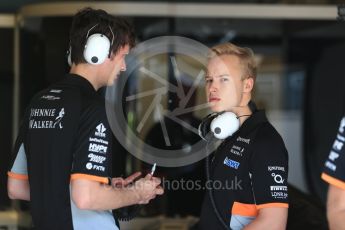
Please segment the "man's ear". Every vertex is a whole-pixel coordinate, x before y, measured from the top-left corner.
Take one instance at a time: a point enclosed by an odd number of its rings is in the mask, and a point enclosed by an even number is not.
[[[110,53],[112,54],[109,56],[110,61],[113,61],[115,57],[114,53]]]
[[[254,86],[254,79],[251,77],[244,79],[244,87],[243,92],[248,93],[252,91]]]

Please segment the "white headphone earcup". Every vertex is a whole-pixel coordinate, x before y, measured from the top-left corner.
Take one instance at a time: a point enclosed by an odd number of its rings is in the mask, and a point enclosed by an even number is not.
[[[201,138],[206,141],[209,141],[209,138],[212,136],[208,136],[210,132],[210,124],[212,121],[217,115],[217,113],[213,113],[211,114],[210,114],[203,119],[199,125],[198,129],[198,133]]]
[[[84,57],[87,62],[94,65],[102,64],[109,55],[110,49],[110,42],[108,38],[105,35],[101,34],[94,34],[89,37],[88,38],[85,46],[84,53]]]
[[[237,114],[235,114],[231,112],[224,112],[224,113],[220,115],[213,119],[210,125],[210,128],[216,138],[221,139],[221,140],[233,135],[239,128],[240,126],[240,122],[236,115]]]

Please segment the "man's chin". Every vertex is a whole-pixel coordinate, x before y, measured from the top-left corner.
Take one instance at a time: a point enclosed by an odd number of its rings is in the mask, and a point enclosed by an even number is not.
[[[108,81],[107,86],[111,86],[115,84],[116,81],[119,76],[117,75],[116,77],[111,79],[111,80]]]
[[[113,86],[115,82],[116,79],[112,79],[114,80],[108,81],[107,86]]]
[[[210,108],[212,112],[219,113],[219,112],[223,112],[225,110],[219,106],[211,106]]]

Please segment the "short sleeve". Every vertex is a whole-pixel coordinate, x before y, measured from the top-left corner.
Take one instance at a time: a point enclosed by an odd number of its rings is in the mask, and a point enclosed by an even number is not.
[[[250,163],[251,172],[250,174],[254,198],[258,209],[269,207],[279,207],[288,208],[288,189],[287,185],[288,173],[288,154],[282,138],[280,136],[272,126],[267,125],[259,132],[253,147],[254,147]]]
[[[334,141],[331,149],[329,153],[328,157],[325,162],[323,171],[321,177],[322,179],[328,183],[343,189],[345,190],[345,150],[344,146],[345,138],[345,116],[344,116],[341,121],[339,127],[337,135]]]
[[[97,181],[103,183],[109,183],[109,179],[111,176],[111,159],[112,133],[107,118],[104,106],[97,105],[93,105],[82,113],[75,144],[74,158],[72,168],[71,179],[87,179]]]
[[[19,133],[16,140],[12,154],[12,157],[9,169],[7,175],[11,178],[22,180],[28,180],[27,158],[25,150],[24,143],[25,136],[27,129],[27,124],[26,122],[28,118],[28,110],[27,110],[24,116],[24,118],[21,124],[20,128]]]

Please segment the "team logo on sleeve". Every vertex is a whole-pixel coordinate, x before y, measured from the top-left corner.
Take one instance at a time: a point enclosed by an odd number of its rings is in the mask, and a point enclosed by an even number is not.
[[[271,175],[274,179],[275,183],[279,184],[283,184],[285,180],[283,178],[280,174],[272,173]]]
[[[106,131],[105,125],[104,127],[103,123],[100,123],[96,128],[95,136],[101,137],[104,138],[106,137],[105,131]]]
[[[285,179],[286,180],[284,177],[286,171],[284,166],[268,166],[268,171],[273,180],[273,184],[270,186],[270,190],[272,198],[277,199],[286,199],[288,196],[288,192],[287,194],[288,188],[285,183]]]
[[[105,153],[107,152],[107,148],[109,147],[103,145],[92,143],[90,143],[89,146],[89,151],[97,153]]]
[[[345,124],[345,116],[341,121],[339,129],[339,133],[338,133],[336,138],[333,144],[332,149],[329,154],[328,158],[325,163],[325,167],[332,171],[336,171],[337,168],[336,161],[339,157],[339,152],[340,154],[343,149],[344,144],[345,140],[345,137],[343,136]]]
[[[104,172],[105,171],[105,167],[103,166],[98,165],[90,163],[89,161],[86,165],[86,169],[91,170],[95,170]]]
[[[93,166],[92,163],[91,164],[90,162],[86,164],[86,168],[89,170],[91,170]]]
[[[92,153],[91,152],[88,156],[90,162],[94,162],[96,163],[103,164],[103,163],[106,159],[106,157],[97,155]]]
[[[337,151],[341,151],[344,144],[344,143],[338,140],[335,140],[333,145],[333,149]]]
[[[344,133],[345,123],[345,117],[343,117],[340,123],[339,131],[340,133]]]
[[[336,161],[336,160],[339,156],[339,154],[333,151],[331,151],[329,155],[328,159],[325,163],[325,167],[326,167],[333,171],[336,171],[336,167],[337,168],[334,162]]]

